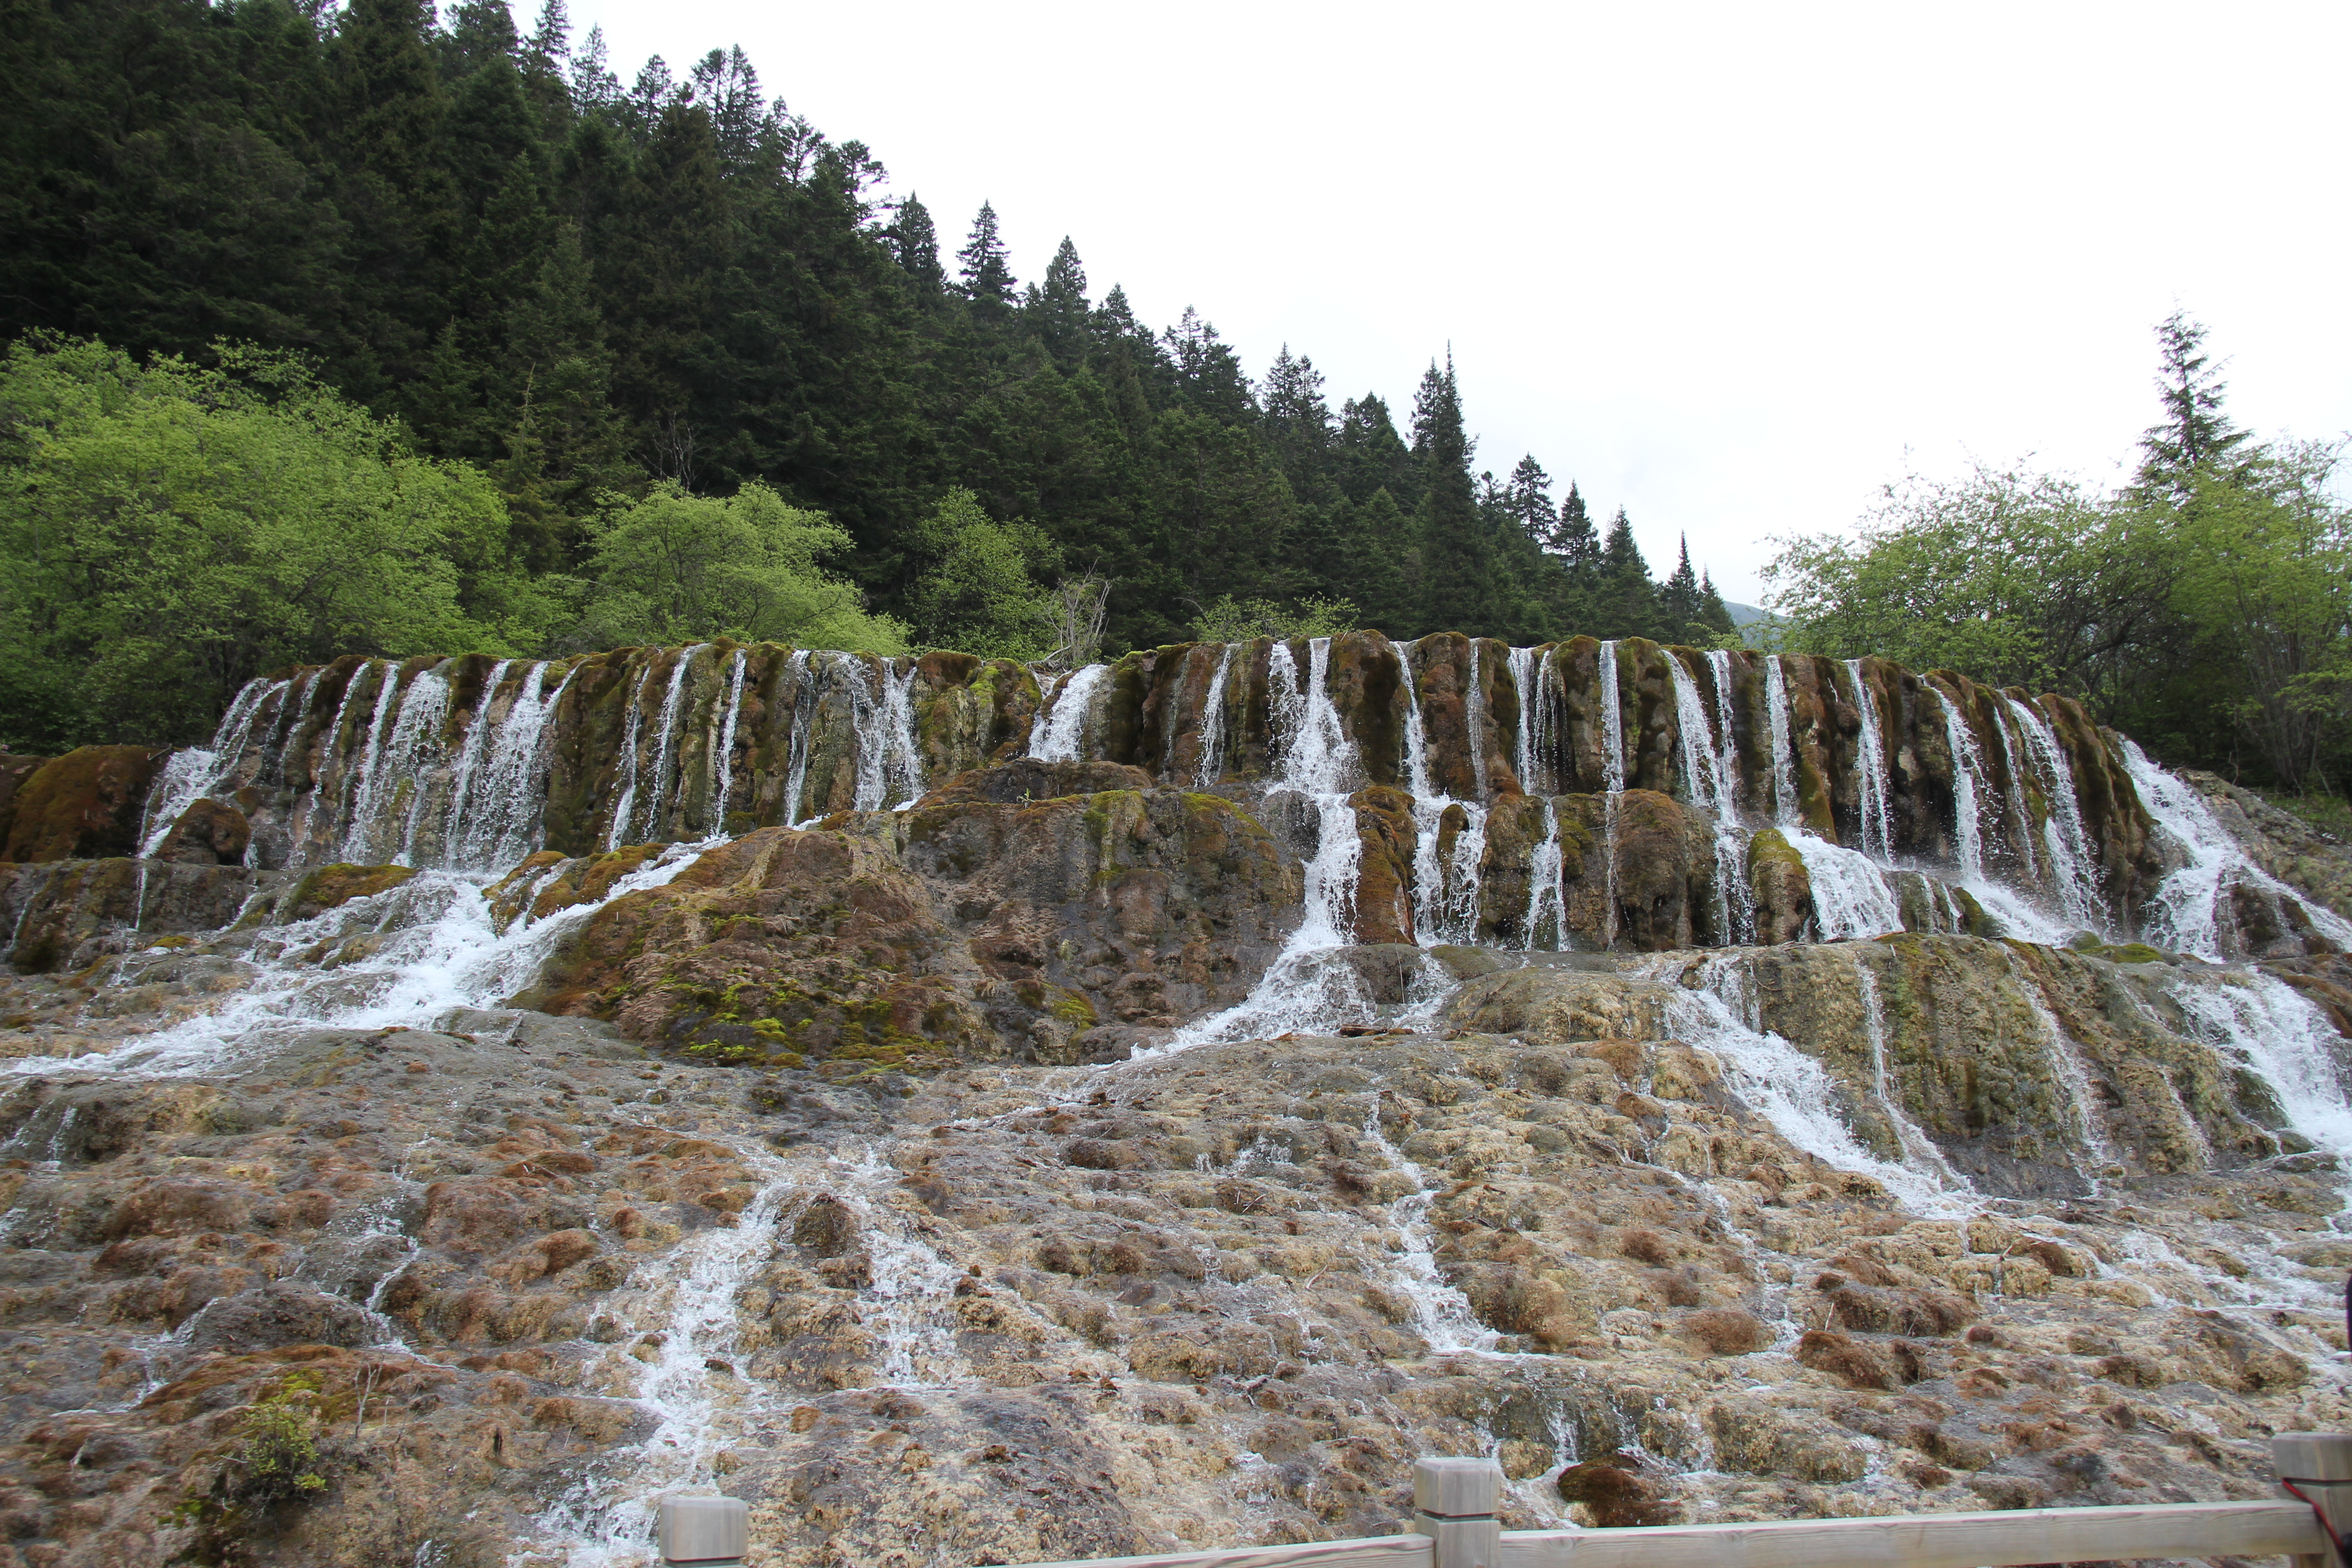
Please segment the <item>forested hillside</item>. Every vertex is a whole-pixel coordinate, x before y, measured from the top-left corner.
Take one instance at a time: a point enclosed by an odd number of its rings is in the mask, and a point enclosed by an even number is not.
[[[751,630],[743,621],[594,605],[616,510],[667,495],[730,500],[749,487],[843,536],[803,562],[847,577],[879,616],[867,637],[1041,656],[1088,632],[1089,594],[1107,584],[1100,639],[1114,651],[1220,630],[1345,619],[1404,637],[1454,626],[1533,642],[1574,629],[1676,638],[1729,629],[1717,600],[1686,565],[1654,584],[1622,515],[1605,522],[1528,457],[1499,479],[1479,469],[1451,364],[1432,363],[1408,411],[1369,393],[1333,404],[1309,358],[1286,350],[1255,379],[1197,312],[1156,331],[1115,286],[1098,295],[1067,239],[1041,279],[1017,279],[985,205],[960,245],[912,193],[897,196],[867,146],[832,140],[769,95],[741,51],[715,51],[678,75],[656,58],[623,85],[594,33],[575,44],[557,0],[520,36],[501,0],[462,0],[441,17],[416,0],[360,0],[340,12],[270,0],[36,0],[9,8],[0,325],[21,346],[96,339],[131,361],[73,373],[129,386],[156,353],[186,361],[143,392],[214,408],[269,385],[372,411],[381,457],[485,477],[491,509],[443,559],[471,630],[444,619],[440,638],[524,652],[602,639]],[[215,698],[266,660],[327,656],[335,633],[279,627],[204,650]],[[20,352],[10,394],[11,455],[31,461],[26,429],[58,430],[57,365],[37,374]],[[51,718],[10,722],[21,744],[89,737],[86,703],[58,694]],[[382,624],[352,645],[402,651]],[[43,657],[78,660],[90,650],[51,641]]]

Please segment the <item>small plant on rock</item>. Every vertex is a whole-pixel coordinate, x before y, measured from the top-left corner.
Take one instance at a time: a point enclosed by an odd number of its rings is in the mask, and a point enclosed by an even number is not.
[[[238,1501],[264,1508],[324,1489],[328,1484],[315,1439],[319,1420],[310,1406],[316,1381],[298,1377],[249,1409],[239,1425],[241,1446],[233,1463],[231,1489]]]

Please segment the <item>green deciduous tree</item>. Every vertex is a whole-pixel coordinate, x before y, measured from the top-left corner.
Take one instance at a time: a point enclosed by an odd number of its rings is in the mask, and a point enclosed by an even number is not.
[[[218,371],[163,358],[144,366],[98,343],[16,344],[0,370],[0,722],[12,747],[52,748],[95,740],[191,740],[209,731],[213,717],[244,681],[274,666],[351,653],[521,652],[537,646],[562,607],[546,584],[532,585],[508,561],[505,507],[480,471],[414,456],[390,426],[351,405],[287,360],[231,352]]]
[[[1038,659],[1053,650],[1054,607],[1040,583],[1059,565],[1059,553],[1041,529],[1017,520],[1002,522],[992,520],[971,489],[951,489],[923,521],[919,539],[928,563],[908,602],[917,634],[929,645],[993,658]]]
[[[683,643],[723,637],[880,653],[906,651],[906,629],[891,617],[867,614],[856,586],[821,570],[822,559],[848,546],[848,536],[821,515],[790,506],[768,486],[751,481],[727,499],[692,495],[673,480],[661,480],[641,500],[616,499],[594,521],[586,611],[572,642],[580,648]]]

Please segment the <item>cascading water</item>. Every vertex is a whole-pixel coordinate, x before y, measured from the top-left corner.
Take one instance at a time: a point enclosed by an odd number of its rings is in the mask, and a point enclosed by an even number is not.
[[[911,660],[901,673],[890,659],[877,659],[872,689],[854,681],[850,689],[858,747],[855,810],[872,811],[892,806],[905,810],[922,794],[923,777],[914,734],[912,689],[917,670]]]
[[[666,816],[672,786],[672,751],[682,710],[681,698],[692,661],[709,644],[696,644],[682,649],[674,661],[658,721],[652,773],[652,804],[647,813],[646,830],[647,838],[657,839],[666,837]]]
[[[2256,866],[2200,795],[2185,782],[2154,765],[2134,741],[2123,742],[2128,774],[2150,817],[2184,861],[2157,889],[2146,918],[2147,940],[2214,962],[2224,960],[2222,927],[2230,889],[2242,884],[2299,906],[2316,930],[2340,947],[2352,951],[2352,924],[2325,907],[2299,896]]]
[[[448,709],[449,683],[437,668],[419,670],[401,690],[391,692],[394,671],[387,666],[384,693],[379,696],[368,745],[352,798],[351,821],[338,857],[352,863],[375,864],[401,852],[412,813],[403,813],[398,837],[387,840],[392,814],[406,789],[413,807],[427,789],[425,771],[440,753],[440,727]],[[386,714],[393,715],[387,736]]]
[[[2042,1030],[2053,1077],[2065,1092],[2074,1131],[2089,1161],[2094,1191],[2100,1177],[2116,1165],[2116,1152],[2101,1124],[2088,1072],[2077,1045],[2065,1030],[2032,977],[2012,952],[2006,955],[2008,965]]]
[[[1753,898],[1745,873],[1746,834],[1738,824],[1736,802],[1736,775],[1724,763],[1735,742],[1727,734],[1722,751],[1713,744],[1709,721],[1696,685],[1678,659],[1669,654],[1666,664],[1675,702],[1685,785],[1695,805],[1713,816],[1716,891],[1721,914],[1721,940],[1726,946],[1751,942],[1754,934]]]
[[[1282,759],[1273,790],[1302,796],[1318,816],[1318,847],[1305,866],[1303,919],[1248,998],[1180,1029],[1161,1049],[1179,1049],[1213,1041],[1269,1037],[1291,1030],[1323,1030],[1368,1015],[1371,1005],[1355,971],[1332,954],[1355,941],[1355,899],[1362,845],[1349,795],[1356,761],[1327,686],[1331,639],[1318,637],[1309,643],[1309,668],[1302,683],[1288,644],[1276,640],[1270,653],[1269,683]]]
[[[1784,829],[1798,826],[1801,819],[1784,668],[1780,655],[1766,655],[1763,659],[1773,787],[1773,819],[1776,826]]]
[[[1416,835],[1414,873],[1414,919],[1416,940],[1425,946],[1440,940],[1438,933],[1443,916],[1445,868],[1440,857],[1439,828],[1449,799],[1434,784],[1414,674],[1407,647],[1391,640],[1389,645],[1399,664],[1403,710],[1403,773],[1412,799]]]
[[[1228,642],[1223,648],[1205,695],[1199,725],[1200,751],[1193,781],[1199,788],[1208,789],[1221,779],[1225,748],[1224,720],[1227,684],[1236,646]]]
[[[2011,708],[2005,703],[1998,711],[2001,724],[2000,734],[2007,759],[2007,778],[2008,840],[2014,847],[2029,881],[2038,877],[2032,808],[2024,788],[2024,770],[2021,763],[2023,747],[2016,732],[2017,721]]]
[[[1857,992],[1863,1006],[1865,1034],[1871,1055],[1874,1097],[1900,1141],[1906,1166],[1930,1175],[1948,1192],[1974,1192],[1973,1184],[1953,1168],[1938,1148],[1904,1110],[1900,1093],[1894,1082],[1886,1060],[1887,1035],[1885,1015],[1875,975],[1859,951],[1853,952]]]
[[[761,1384],[724,1370],[740,1362],[738,1296],[774,1251],[779,1219],[795,1183],[793,1173],[769,1156],[751,1156],[763,1169],[763,1184],[732,1226],[708,1228],[686,1242],[669,1262],[660,1331],[649,1362],[616,1356],[630,1379],[629,1397],[651,1413],[656,1422],[642,1442],[606,1456],[537,1521],[541,1531],[566,1547],[565,1568],[600,1568],[648,1562],[661,1496],[709,1484],[719,1452],[748,1433],[748,1419],[771,1403]]]
[[[865,1319],[880,1339],[879,1370],[886,1384],[902,1387],[948,1386],[969,1379],[971,1368],[955,1343],[953,1299],[961,1270],[928,1242],[892,1201],[899,1173],[887,1163],[884,1147],[869,1143],[854,1161],[833,1157],[828,1165],[839,1180],[834,1189],[856,1215],[870,1267],[870,1281],[859,1293]]]
[[[1618,822],[1621,798],[1627,785],[1622,730],[1621,678],[1616,640],[1601,642],[1596,661],[1596,698],[1601,715],[1601,752],[1603,774],[1603,832],[1604,901],[1601,944],[1605,950],[1614,946],[1618,926],[1617,880]]]
[[[816,683],[808,650],[795,650],[787,660],[786,679],[793,693],[793,710],[782,816],[786,827],[797,827],[801,822],[817,702]]]
[[[1954,822],[1955,846],[1961,875],[1967,884],[1973,886],[1985,879],[1981,822],[1982,803],[1989,787],[1984,760],[1973,731],[1958,703],[1948,699],[1944,703],[1946,735],[1953,763]]]
[[[739,725],[748,656],[740,647],[732,654],[725,716],[712,762],[714,803],[709,827],[713,835],[725,835],[734,773],[733,752]]]
[[[1073,763],[1082,760],[1087,720],[1097,690],[1111,673],[1111,666],[1093,663],[1071,673],[1064,679],[1039,721],[1030,754],[1044,762]]]
[[[523,675],[479,766],[479,780],[453,801],[446,839],[449,864],[463,868],[488,870],[510,865],[538,847],[554,719],[574,673],[569,669],[551,693],[545,690],[547,663],[540,660]],[[478,713],[477,727],[488,721]]]
[[[387,664],[370,667],[380,669],[365,739],[343,792],[343,817],[336,858],[348,861],[363,858],[366,841],[371,837],[382,787],[378,767],[386,726],[400,703],[396,688],[397,666]]]
[[[2170,984],[2169,994],[2205,1040],[2261,1078],[2270,1087],[2291,1131],[2338,1159],[2352,1173],[2352,1110],[2337,1059],[2344,1042],[2317,1005],[2275,976],[2257,972],[2182,973]]]
[[[446,837],[453,864],[457,847],[457,837],[464,826],[468,805],[488,752],[489,738],[495,727],[489,712],[499,687],[513,660],[500,660],[485,675],[476,697],[473,710],[452,774],[446,816]],[[404,847],[413,852],[415,836],[412,831]]]
[[[1482,683],[1482,661],[1475,638],[1468,643],[1468,679],[1465,705],[1465,742],[1469,749],[1473,773],[1473,800],[1478,803],[1486,802],[1489,793],[1487,735],[1488,716]]]
[[[435,675],[426,687],[427,674],[421,674],[414,684],[393,737],[394,767],[404,777],[409,801],[402,826],[399,848],[392,863],[408,866],[415,865],[416,841],[433,796],[429,770],[443,749],[442,729],[447,715],[451,689],[447,679]]]
[[[1426,1173],[1390,1140],[1381,1123],[1379,1094],[1375,1091],[1362,1131],[1388,1165],[1406,1177],[1412,1188],[1388,1206],[1389,1220],[1399,1238],[1390,1272],[1412,1309],[1414,1326],[1432,1352],[1477,1352],[1492,1350],[1499,1337],[1478,1321],[1465,1293],[1444,1279],[1434,1257],[1427,1214],[1437,1194],[1428,1184]]]
[[[1734,1094],[1797,1149],[1837,1169],[1868,1173],[1914,1210],[1929,1215],[1953,1212],[1954,1204],[1940,1170],[1906,1159],[1900,1163],[1882,1160],[1868,1151],[1835,1110],[1836,1082],[1818,1061],[1757,1021],[1750,975],[1744,958],[1728,954],[1700,962],[1695,984],[1673,984],[1668,994],[1666,1021],[1672,1037],[1713,1051]]]
[[[693,861],[693,847],[675,845],[614,881],[603,896],[532,920],[527,911],[501,926],[483,891],[487,877],[428,870],[387,891],[359,898],[319,915],[255,931],[240,956],[256,970],[248,984],[217,1009],[129,1039],[110,1054],[79,1058],[89,1066],[144,1076],[221,1071],[246,1048],[265,1047],[291,1030],[322,1026],[355,1029],[425,1028],[453,1008],[496,1008],[532,981],[557,943],[614,898],[666,884]],[[10,1073],[37,1073],[55,1063],[37,1057],[6,1062]],[[354,946],[352,938],[364,935],[375,940]]]
[[[148,795],[138,849],[140,857],[153,857],[182,814],[198,799],[206,796],[230,775],[247,743],[256,718],[271,694],[285,695],[290,683],[257,679],[245,685],[216,728],[209,748],[185,748],[170,757]]]
[[[1531,796],[1550,796],[1558,785],[1549,759],[1553,747],[1554,711],[1550,693],[1550,662],[1546,647],[1511,647],[1510,666],[1519,700],[1519,719],[1516,764],[1522,790]]]
[[[638,778],[643,721],[642,695],[653,671],[650,659],[640,667],[627,703],[627,721],[618,765],[625,774],[624,785],[615,802],[605,843],[607,851],[621,848],[632,826]]]
[[[1523,948],[1530,952],[1545,948],[1564,952],[1570,945],[1563,855],[1556,802],[1547,797],[1542,802],[1546,826],[1546,836],[1534,850],[1530,862],[1528,903],[1523,923]]]
[[[2044,843],[2056,889],[2069,920],[2096,931],[2104,928],[2098,876],[2068,759],[2044,717],[2032,707],[2012,697],[2003,700],[2017,726],[2025,738],[2052,808],[2043,828]]]
[[[1853,682],[1860,724],[1856,743],[1857,799],[1862,851],[1880,863],[1892,863],[1891,793],[1878,710],[1873,691],[1862,668],[1863,660],[1858,658],[1844,662]]]

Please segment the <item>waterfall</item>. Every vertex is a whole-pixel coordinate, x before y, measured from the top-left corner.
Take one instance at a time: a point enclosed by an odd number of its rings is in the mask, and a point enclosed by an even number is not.
[[[1399,660],[1404,704],[1404,771],[1412,797],[1415,830],[1413,917],[1416,941],[1424,946],[1451,940],[1452,919],[1447,900],[1448,869],[1440,854],[1439,832],[1449,798],[1434,783],[1429,758],[1426,734],[1407,647],[1391,640],[1390,646]]]
[[[902,675],[888,658],[877,658],[873,687],[853,681],[851,688],[853,716],[858,744],[855,810],[872,811],[892,806],[905,810],[922,794],[923,780],[914,733],[911,689],[918,670],[911,659]]]
[[[808,650],[795,650],[787,660],[786,676],[793,688],[794,703],[785,793],[782,815],[784,826],[797,827],[801,821],[802,798],[804,794],[817,700],[815,681]]]
[[[1224,722],[1226,687],[1236,645],[1229,642],[1223,647],[1205,697],[1199,722],[1200,748],[1194,776],[1195,786],[1207,790],[1221,779],[1225,745]]]
[[[1559,838],[1559,825],[1555,800],[1545,796],[1542,801],[1547,834],[1533,852],[1529,868],[1529,895],[1524,921],[1522,948],[1533,952],[1540,947],[1539,932],[1544,917],[1549,912],[1553,921],[1551,950],[1567,951],[1570,942],[1565,904],[1564,857]]]
[[[1814,940],[1830,942],[1864,939],[1903,930],[1900,902],[1883,868],[1864,854],[1815,836],[1804,826],[1799,800],[1785,672],[1780,656],[1769,656],[1763,665],[1772,750],[1772,773],[1776,826],[1806,866],[1812,896]]]
[[[1604,905],[1601,941],[1603,950],[1613,948],[1617,933],[1619,914],[1616,894],[1619,801],[1626,786],[1618,643],[1612,639],[1600,643],[1596,665],[1596,700],[1600,702],[1602,722]]]
[[[393,765],[409,787],[408,805],[402,829],[399,849],[392,863],[414,866],[416,837],[432,795],[429,770],[433,761],[446,750],[445,730],[452,688],[447,679],[434,672],[422,672],[412,684],[392,740]]]
[[[312,668],[303,678],[298,690],[281,699],[256,778],[271,777],[284,781],[284,757],[303,715],[307,713],[313,691],[326,667]]]
[[[1798,826],[1801,817],[1784,671],[1780,655],[1768,655],[1764,660],[1766,696],[1771,752],[1774,823],[1784,829]]]
[[[1937,1145],[1906,1115],[1886,1064],[1886,1028],[1884,1006],[1874,974],[1859,950],[1849,950],[1853,961],[1858,994],[1863,1006],[1866,1037],[1871,1054],[1874,1096],[1901,1143],[1906,1166],[1932,1176],[1943,1190],[1974,1192],[1973,1184],[1952,1168]]]
[[[1736,780],[1725,766],[1725,753],[1712,742],[1709,722],[1694,680],[1671,653],[1665,660],[1675,698],[1685,777],[1693,805],[1713,816],[1717,891],[1722,917],[1721,941],[1725,946],[1751,942],[1754,935],[1753,899],[1745,874],[1745,836],[1738,824],[1734,798]]]
[[[1904,930],[1900,904],[1883,868],[1861,853],[1827,841],[1800,828],[1783,828],[1783,836],[1806,864],[1812,896],[1815,940],[1827,942],[1865,939]]]
[[[1947,698],[1943,703],[1948,745],[1952,755],[1956,848],[1963,882],[1972,886],[1984,880],[1980,812],[1987,782],[1981,750],[1956,700]]]
[[[2005,954],[2007,965],[2043,1033],[2048,1060],[2053,1075],[2068,1098],[2070,1116],[2083,1148],[2094,1168],[2090,1175],[2095,1191],[2097,1180],[2116,1163],[2116,1152],[2099,1126],[2088,1070],[2074,1040],[2069,1037],[2030,973],[2026,972],[2012,951]]]
[[[2011,697],[2004,699],[2032,752],[2052,809],[2042,833],[2057,891],[2067,917],[2085,928],[2103,929],[2098,878],[2066,753],[2044,718],[2031,706]]]
[[[2242,974],[2182,973],[2171,982],[2168,992],[2205,1041],[2259,1077],[2271,1089],[2292,1131],[2352,1167],[2352,1113],[2337,1057],[2344,1044],[2316,1005],[2278,978],[2258,971]]]
[[[1083,760],[1086,724],[1097,689],[1112,673],[1108,664],[1090,664],[1066,677],[1038,721],[1030,752],[1037,760],[1052,763],[1076,763]]]
[[[1414,1326],[1432,1352],[1477,1352],[1492,1350],[1499,1337],[1478,1321],[1465,1293],[1445,1280],[1433,1256],[1428,1212],[1438,1192],[1428,1184],[1427,1173],[1389,1139],[1380,1122],[1379,1091],[1374,1090],[1363,1132],[1388,1164],[1411,1181],[1413,1189],[1389,1205],[1389,1218],[1399,1237],[1391,1275],[1412,1309]]]
[[[2017,733],[2017,719],[2007,706],[2000,710],[2003,727],[2001,731],[2008,763],[2007,809],[2016,826],[2013,840],[2029,882],[2038,877],[2034,842],[2034,824],[2030,803],[2024,789],[2023,768],[2020,765],[2021,748]]]
[[[290,682],[256,679],[244,686],[218,725],[207,748],[184,748],[171,756],[148,791],[138,856],[153,857],[181,816],[198,799],[207,796],[233,776],[261,708],[272,693],[286,694]]]
[[[1353,968],[1331,956],[1355,942],[1355,897],[1360,868],[1361,839],[1349,795],[1355,760],[1327,689],[1331,638],[1311,639],[1309,667],[1303,685],[1288,644],[1276,640],[1270,652],[1268,685],[1277,733],[1279,766],[1272,789],[1303,795],[1318,814],[1317,848],[1304,867],[1304,908],[1301,921],[1247,999],[1179,1029],[1162,1049],[1172,1050],[1212,1041],[1271,1037],[1288,1031],[1322,1032],[1370,1013],[1371,1005]]]
[[[616,765],[624,772],[624,783],[611,818],[605,847],[609,852],[622,847],[633,821],[640,757],[643,721],[642,695],[653,669],[650,656],[640,667],[627,703],[627,719],[622,748]]]
[[[733,750],[738,729],[747,662],[746,651],[739,647],[731,657],[728,704],[713,766],[715,803],[709,826],[709,837],[727,837],[727,816],[733,779]]]
[[[2294,892],[2252,863],[2201,796],[2182,780],[2156,766],[2134,741],[2123,742],[2128,773],[2149,816],[2185,860],[2159,884],[2147,914],[2147,935],[2164,945],[2214,962],[2222,962],[2221,924],[2225,901],[2232,886],[2248,885],[2298,905],[2319,931],[2341,947],[2352,951],[2352,924],[2327,908]]]
[[[1928,1215],[1952,1214],[1957,1206],[1934,1170],[1881,1160],[1865,1149],[1835,1110],[1836,1081],[1819,1062],[1758,1022],[1745,958],[1728,954],[1701,961],[1696,987],[1670,984],[1666,1020],[1671,1037],[1714,1052],[1732,1093],[1796,1148],[1834,1168],[1870,1175],[1913,1210]]]
[[[1389,645],[1399,663],[1404,706],[1404,760],[1408,788],[1417,803],[1439,795],[1432,780],[1424,727],[1408,648],[1391,638]]]
[[[445,854],[449,865],[482,869],[508,867],[539,847],[539,828],[543,809],[554,716],[578,667],[569,669],[552,693],[544,693],[546,661],[537,661],[524,673],[479,768],[479,780],[452,803]],[[475,721],[478,726],[486,722],[488,700]]]
[[[1549,689],[1549,660],[1544,647],[1509,648],[1510,667],[1520,702],[1516,764],[1522,790],[1529,795],[1549,795],[1556,793],[1558,781],[1547,758],[1553,746],[1553,716]]]
[[[647,815],[646,841],[662,841],[669,838],[666,816],[671,795],[671,755],[682,710],[682,693],[693,658],[710,645],[702,642],[682,649],[674,661],[657,725],[654,763],[652,804]]]
[[[1861,849],[1874,859],[1886,864],[1893,861],[1889,778],[1875,699],[1862,668],[1861,658],[1844,661],[1853,682],[1861,725],[1856,746],[1857,796],[1860,823]]]
[[[493,665],[481,682],[452,777],[446,818],[445,858],[451,864],[458,863],[460,842],[467,809],[487,752],[489,736],[494,727],[490,711],[497,689],[513,660],[501,660]]]
[[[421,794],[426,786],[422,773],[439,749],[439,729],[447,710],[448,681],[436,669],[419,670],[404,689],[393,690],[397,667],[387,666],[372,720],[367,745],[351,799],[349,821],[337,858],[352,863],[374,864],[384,847],[381,837],[391,809],[399,803],[404,784]]]
[[[143,1074],[205,1074],[226,1069],[246,1044],[266,1046],[290,1029],[320,1026],[359,1029],[427,1028],[452,1008],[494,1008],[534,981],[553,949],[614,899],[667,883],[696,858],[691,847],[673,846],[615,880],[602,898],[531,919],[527,909],[501,929],[483,890],[488,874],[427,870],[384,892],[365,896],[305,920],[270,927],[243,956],[255,971],[246,989],[230,994],[219,1008],[125,1040],[110,1052],[77,1058],[89,1068]],[[35,1057],[0,1064],[0,1072],[34,1074],[55,1069],[55,1058]],[[378,946],[346,951],[352,936],[380,936]],[[332,969],[320,967],[312,954],[334,953]]]
[[[1466,743],[1470,751],[1474,779],[1473,800],[1483,803],[1488,798],[1489,787],[1486,745],[1487,715],[1482,684],[1482,664],[1476,638],[1467,640],[1469,672],[1465,710]]]
[[[1481,936],[1481,876],[1491,808],[1475,801],[1454,803],[1466,817],[1465,826],[1455,838],[1451,855],[1439,866],[1437,833],[1429,835],[1427,862],[1437,869],[1428,902],[1430,924],[1427,933],[1416,932],[1422,943],[1450,942],[1477,945]]]

